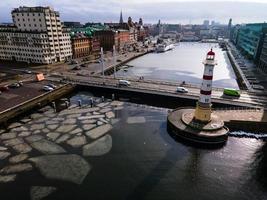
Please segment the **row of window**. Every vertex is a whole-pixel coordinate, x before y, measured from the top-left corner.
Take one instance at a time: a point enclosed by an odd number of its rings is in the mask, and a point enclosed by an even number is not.
[[[18,27],[21,27],[22,26],[19,22]],[[34,27],[37,27],[37,24],[33,24]],[[24,27],[26,27],[26,24],[23,24],[23,28]],[[42,27],[42,24],[39,24],[39,27]],[[29,27],[31,27],[31,24],[29,24]]]
[[[17,13],[16,15],[19,16],[21,14],[21,16],[24,16],[24,13]],[[40,16],[40,13],[37,13],[39,14],[35,13],[31,13],[32,16],[36,16],[34,15],[36,14],[39,16]],[[30,16],[30,13],[26,13],[28,14],[25,13],[25,16],[28,15],[26,16]]]
[[[32,20],[29,18],[27,18],[27,21],[30,22]],[[22,18],[22,21],[25,22],[25,18]],[[36,19],[35,18],[32,19],[35,23]],[[18,23],[20,20],[20,18],[17,18]],[[40,22],[43,20],[39,19],[39,23]]]

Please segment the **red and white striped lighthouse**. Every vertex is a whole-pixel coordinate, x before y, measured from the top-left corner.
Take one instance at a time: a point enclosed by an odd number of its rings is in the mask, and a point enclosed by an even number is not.
[[[217,64],[215,60],[215,54],[211,49],[207,54],[206,58],[203,62],[204,66],[204,71],[202,83],[201,87],[199,100],[195,111],[195,119],[201,121],[205,122],[209,122],[211,118],[211,104],[212,84],[214,67]]]

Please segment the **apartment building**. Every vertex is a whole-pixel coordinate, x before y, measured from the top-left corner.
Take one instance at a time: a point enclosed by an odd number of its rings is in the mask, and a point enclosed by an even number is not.
[[[72,58],[71,40],[67,29],[64,28],[60,20],[59,12],[55,11],[49,7],[20,7],[15,9],[11,12],[14,25],[0,26],[0,59],[5,60],[24,61],[22,62],[48,64],[67,60]]]

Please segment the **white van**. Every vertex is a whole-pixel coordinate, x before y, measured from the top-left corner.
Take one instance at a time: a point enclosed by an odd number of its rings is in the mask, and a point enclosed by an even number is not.
[[[182,93],[188,93],[188,89],[187,89],[184,87],[177,87],[176,91]]]
[[[130,86],[131,83],[129,82],[131,81],[123,80],[119,80],[119,86]]]

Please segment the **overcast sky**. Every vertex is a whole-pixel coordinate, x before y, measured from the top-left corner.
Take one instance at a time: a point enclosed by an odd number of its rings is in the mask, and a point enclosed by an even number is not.
[[[11,16],[10,11],[14,8],[21,6],[51,6],[60,13],[62,21],[79,21],[83,23],[88,21],[101,22],[115,22],[119,21],[119,13],[122,8],[124,20],[126,20],[130,15],[136,22],[140,16],[145,23],[156,23],[160,18],[162,22],[169,23],[180,23],[184,24],[193,23],[202,23],[204,19],[219,21],[222,23],[228,23],[229,18],[233,18],[233,23],[241,23],[262,22],[267,21],[267,0],[240,0],[238,1],[230,0],[151,0],[0,0],[0,22],[11,22]]]

